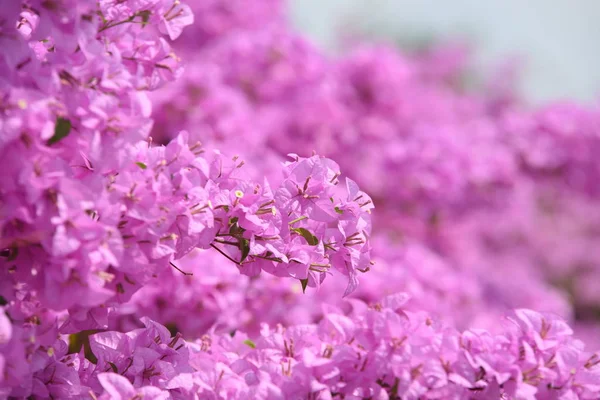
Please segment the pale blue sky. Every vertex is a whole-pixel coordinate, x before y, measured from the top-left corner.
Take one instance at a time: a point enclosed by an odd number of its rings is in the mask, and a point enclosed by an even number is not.
[[[391,35],[405,39],[423,39],[437,36],[441,38],[463,37],[475,44],[478,51],[477,62],[485,66],[507,55],[516,54],[528,56],[522,87],[523,92],[535,103],[551,99],[568,98],[591,102],[600,98],[600,0],[454,0],[450,1],[434,0],[292,0],[290,5],[292,21],[300,29],[325,48],[334,49],[336,38],[336,29],[345,23],[362,30],[382,35]]]

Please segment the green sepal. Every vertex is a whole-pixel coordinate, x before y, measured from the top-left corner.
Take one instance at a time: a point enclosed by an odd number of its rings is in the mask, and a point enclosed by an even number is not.
[[[241,255],[240,264],[244,262],[249,254],[250,250],[249,242],[246,238],[241,238],[239,241],[239,246],[241,253]]]
[[[111,368],[114,373],[118,373],[118,369],[116,365],[113,363],[109,361],[107,363],[109,364]]]
[[[300,279],[301,284],[303,293],[305,293],[306,288],[308,284],[308,278],[304,279]]]
[[[149,10],[144,10],[137,13],[140,15],[142,20],[142,24],[141,22],[142,27],[145,27],[148,23],[151,15],[151,11]]]

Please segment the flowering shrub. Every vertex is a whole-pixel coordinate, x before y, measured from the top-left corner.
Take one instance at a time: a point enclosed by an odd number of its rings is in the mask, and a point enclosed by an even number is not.
[[[0,398],[183,399],[413,399],[432,398],[596,399],[600,397],[600,329],[597,281],[600,263],[595,246],[598,235],[600,109],[567,103],[531,110],[503,82],[489,81],[482,91],[467,91],[459,85],[467,58],[451,47],[407,56],[386,45],[362,46],[340,57],[329,57],[287,27],[279,0],[181,2],[177,0],[21,0],[6,2],[0,10],[0,336]]]

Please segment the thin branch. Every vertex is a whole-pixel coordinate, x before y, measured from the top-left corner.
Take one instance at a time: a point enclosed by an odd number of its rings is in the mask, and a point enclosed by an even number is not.
[[[238,247],[239,245],[239,243],[230,241],[222,240],[215,238],[215,242],[222,244],[230,245]]]
[[[181,273],[186,276],[193,276],[193,273],[187,272],[184,271],[177,267],[174,263],[170,261],[170,265],[174,268]]]
[[[215,245],[211,243],[210,246],[217,250],[220,253],[235,264],[237,265],[241,265],[241,263],[235,260],[228,255],[216,246]]]

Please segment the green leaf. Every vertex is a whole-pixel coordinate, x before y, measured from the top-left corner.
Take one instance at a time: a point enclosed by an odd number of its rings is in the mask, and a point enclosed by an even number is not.
[[[47,141],[47,145],[52,145],[58,142],[64,138],[69,135],[72,126],[70,120],[60,117],[58,117],[56,121],[55,126],[54,135]]]
[[[317,237],[313,235],[310,231],[304,228],[294,228],[293,231],[299,234],[306,240],[308,244],[312,246],[316,246],[319,242]]]
[[[306,289],[306,288],[308,284],[308,278],[306,279],[300,279],[301,284],[303,292],[304,294]]]
[[[239,241],[239,247],[241,252],[241,256],[240,263],[244,262],[249,254],[250,250],[249,242],[246,238],[241,238]]]
[[[247,339],[243,341],[243,343],[254,349],[256,348],[256,344],[251,340],[249,339]]]
[[[68,354],[79,353],[83,344],[81,335],[79,334],[69,334],[69,339]]]
[[[342,210],[338,207],[337,206],[334,208],[336,213],[341,214],[343,214],[343,210]]]
[[[100,330],[85,330],[78,333],[69,335],[69,339],[68,354],[79,353],[83,347],[85,358],[94,364],[98,363],[97,362],[97,357],[93,354],[89,340],[89,336],[96,333],[100,332]]]
[[[148,168],[147,167],[145,163],[141,162],[136,162],[134,163],[140,167],[140,168],[144,170]]]
[[[89,337],[87,337],[87,340],[83,342],[84,352],[85,358],[89,360],[92,364],[97,364],[98,360],[94,353],[92,352],[91,347],[89,341]]]

